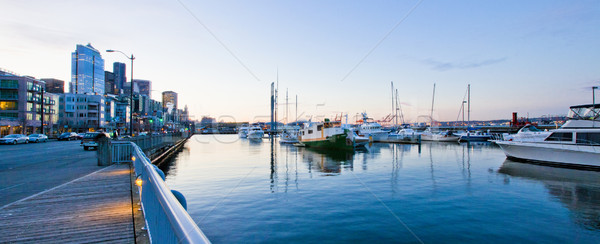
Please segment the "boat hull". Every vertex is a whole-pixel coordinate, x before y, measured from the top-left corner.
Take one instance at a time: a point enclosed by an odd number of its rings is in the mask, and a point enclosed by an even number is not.
[[[483,142],[487,141],[491,139],[491,136],[485,135],[481,136],[477,135],[471,135],[469,136],[460,136],[460,141],[471,142]]]
[[[249,139],[262,139],[264,136],[264,132],[260,131],[262,132],[248,132],[247,137]]]
[[[344,134],[339,134],[331,136],[327,138],[322,139],[304,140],[300,141],[308,147],[323,149],[327,149],[348,150],[354,150],[354,144],[351,139],[347,137],[346,133],[342,133]]]
[[[591,167],[595,168],[600,167],[600,146],[572,145],[546,143],[526,142],[499,141],[494,142],[499,145],[509,159],[514,159],[561,165],[567,165]]]
[[[459,138],[460,137],[454,136],[444,136],[435,134],[431,135],[428,135],[425,134],[421,135],[421,140],[424,141],[428,141],[447,142],[458,142]]]

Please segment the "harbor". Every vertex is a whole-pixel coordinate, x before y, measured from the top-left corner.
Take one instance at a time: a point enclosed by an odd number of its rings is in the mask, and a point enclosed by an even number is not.
[[[457,143],[424,142],[420,145],[373,143],[369,150],[350,152],[324,151],[290,145],[264,139],[259,141],[239,138],[235,135],[195,135],[185,145],[183,149],[166,170],[166,184],[182,191],[188,199],[188,212],[213,243],[244,242],[248,243],[369,242],[374,238],[382,242],[405,243],[469,242],[473,243],[490,242],[504,243],[519,240],[526,242],[563,242],[594,243],[600,240],[599,218],[600,206],[600,172],[541,166],[508,160],[500,148],[491,142]]]

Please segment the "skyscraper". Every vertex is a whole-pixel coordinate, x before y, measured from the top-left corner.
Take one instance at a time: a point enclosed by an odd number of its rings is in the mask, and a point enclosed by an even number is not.
[[[137,86],[139,90],[139,94],[149,96],[147,97],[151,97],[151,81],[148,80],[134,79],[134,83],[138,85]],[[135,93],[135,90],[134,91]]]
[[[70,88],[71,93],[81,94],[104,95],[105,91],[104,70],[104,62],[98,50],[97,50],[89,44],[85,46],[78,44],[75,51],[72,54],[72,74]]]
[[[117,89],[122,90],[123,90],[127,79],[126,76],[126,64],[117,62],[113,63],[113,72],[115,76],[115,82]]]
[[[164,109],[165,113],[171,114],[175,111],[177,110],[177,93],[172,91],[166,91],[162,93],[163,111]]]
[[[105,71],[105,90],[106,94],[108,94],[119,95],[119,91],[116,86],[114,73],[107,71]]]
[[[64,93],[64,81],[56,79],[50,78],[44,78],[40,80],[47,82],[46,83],[46,86],[45,91],[49,93],[60,93],[60,94]]]

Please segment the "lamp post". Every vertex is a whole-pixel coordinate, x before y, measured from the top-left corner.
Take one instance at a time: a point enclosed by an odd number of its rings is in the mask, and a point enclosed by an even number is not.
[[[131,60],[131,74],[130,81],[131,79],[130,96],[130,128],[129,132],[130,136],[133,136],[133,90],[134,86],[133,81],[133,62],[135,58],[132,53],[130,57],[128,55],[121,51],[117,50],[106,50],[106,52],[118,52],[122,54],[127,58]]]

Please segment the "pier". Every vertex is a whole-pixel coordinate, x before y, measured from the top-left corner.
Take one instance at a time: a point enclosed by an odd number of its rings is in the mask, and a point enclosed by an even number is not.
[[[114,141],[108,140],[101,142],[97,152],[85,151],[79,146],[79,142],[53,142],[35,145],[50,150],[32,153],[27,159],[19,159],[29,148],[19,145],[0,149],[8,160],[0,163],[0,196],[2,200],[0,208],[0,243],[80,243],[87,242],[148,243],[151,239],[156,243],[177,242],[184,240],[194,240],[201,243],[209,242],[171,192],[164,182],[164,174],[150,162],[150,158],[164,160],[174,153],[187,139],[187,134],[132,138],[128,141]],[[170,207],[156,208],[167,202]],[[180,222],[186,215],[187,221]],[[177,221],[172,223],[173,215]]]

